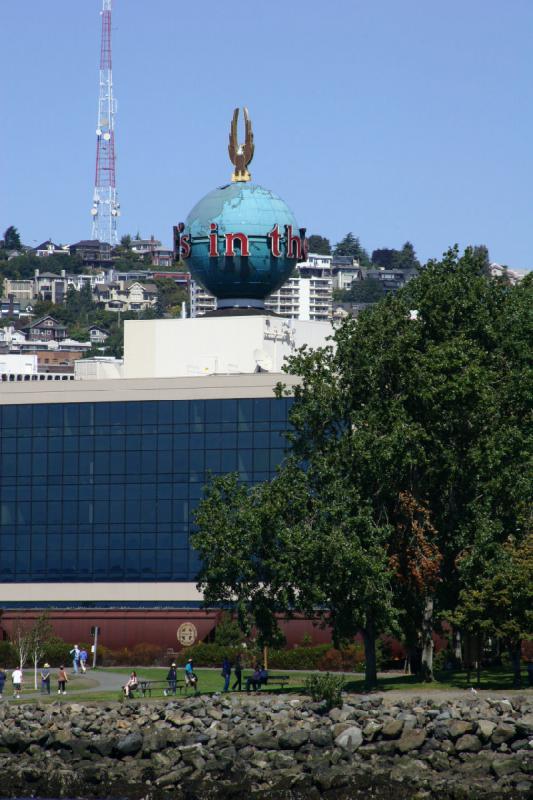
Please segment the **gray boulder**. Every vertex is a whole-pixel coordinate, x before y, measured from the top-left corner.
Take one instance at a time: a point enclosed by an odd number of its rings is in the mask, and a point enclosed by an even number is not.
[[[400,720],[393,719],[383,725],[382,732],[383,737],[387,739],[394,739],[398,737],[401,733],[403,729],[403,722]]]
[[[121,739],[119,739],[116,745],[116,749],[121,756],[134,755],[143,747],[143,736],[137,732],[136,733],[132,733]]]
[[[406,753],[412,750],[419,749],[423,744],[426,738],[426,731],[422,729],[410,729],[404,731],[397,743],[398,750],[402,753]]]
[[[279,736],[279,747],[286,749],[296,750],[309,741],[309,731],[304,729],[288,730]]]
[[[492,744],[499,745],[512,739],[516,736],[516,729],[515,725],[506,723],[499,723],[492,734],[491,738]]]
[[[352,752],[359,748],[363,741],[363,732],[358,726],[354,725],[339,734],[335,739],[335,745],[347,751]]]
[[[482,745],[480,739],[476,736],[472,734],[465,734],[456,741],[455,745],[457,752],[477,752],[481,749]]]

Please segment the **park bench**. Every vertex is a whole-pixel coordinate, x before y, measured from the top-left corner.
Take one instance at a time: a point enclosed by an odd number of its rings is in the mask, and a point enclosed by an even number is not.
[[[266,686],[274,685],[278,685],[283,689],[290,681],[290,675],[275,675],[269,673],[266,684]]]
[[[169,688],[169,682],[166,680],[138,680],[138,686],[144,698],[147,695],[151,697],[152,695],[152,691],[160,689],[163,694],[167,691],[167,694],[172,691]],[[177,679],[176,682],[176,691],[181,694],[184,682],[183,680]]]
[[[269,687],[273,685],[279,685],[282,689],[290,683],[290,676],[288,675],[270,674],[269,672],[266,682],[262,682],[259,687],[259,689],[262,687]],[[252,675],[247,675],[243,677],[245,686],[246,684],[246,679]]]

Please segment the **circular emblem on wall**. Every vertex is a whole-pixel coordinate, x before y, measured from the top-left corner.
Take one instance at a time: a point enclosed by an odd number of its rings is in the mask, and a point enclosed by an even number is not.
[[[180,625],[177,631],[177,638],[180,644],[185,647],[193,645],[197,638],[198,634],[196,626],[193,623],[187,622]]]

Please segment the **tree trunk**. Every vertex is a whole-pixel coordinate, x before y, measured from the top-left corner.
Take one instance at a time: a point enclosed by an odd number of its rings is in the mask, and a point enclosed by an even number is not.
[[[365,658],[365,688],[368,692],[377,686],[377,673],[376,650],[376,635],[373,624],[369,624],[363,631]]]
[[[462,664],[462,641],[461,632],[459,628],[454,628],[453,635],[453,649],[454,655],[461,666]]]
[[[434,601],[433,597],[427,596],[425,602],[422,623],[422,644],[421,667],[421,675],[423,680],[427,682],[433,681],[433,660],[434,644],[432,635],[433,633],[433,619]]]
[[[513,670],[513,688],[521,688],[521,641],[516,642],[508,642],[508,650]]]

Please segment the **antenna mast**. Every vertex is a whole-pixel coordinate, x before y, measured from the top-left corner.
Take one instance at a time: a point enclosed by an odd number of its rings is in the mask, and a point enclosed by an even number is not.
[[[117,199],[115,166],[116,160],[114,131],[115,125],[116,103],[113,94],[111,36],[112,0],[102,0],[102,23],[99,80],[98,122],[96,132],[97,139],[95,181],[91,214],[93,219],[92,228],[92,238],[115,246],[118,242],[117,233],[117,219],[120,213],[120,206]]]

